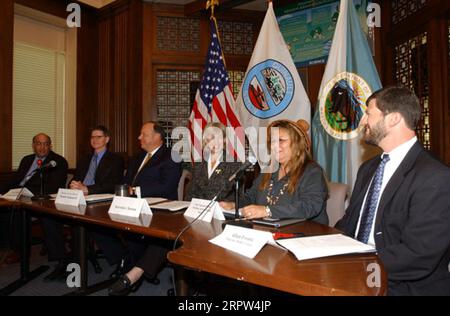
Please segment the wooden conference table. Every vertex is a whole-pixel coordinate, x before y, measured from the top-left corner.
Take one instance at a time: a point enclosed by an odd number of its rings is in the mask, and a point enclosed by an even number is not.
[[[175,265],[193,270],[206,272],[278,290],[300,295],[384,295],[386,291],[387,279],[381,263],[376,254],[357,254],[338,256],[302,261],[298,261],[292,253],[267,245],[261,251],[254,259],[249,259],[213,244],[207,241],[222,232],[222,222],[214,219],[212,223],[196,222],[181,236],[178,249],[168,253],[168,260]],[[143,223],[137,225],[114,221],[108,216],[109,203],[100,203],[88,205],[85,209],[75,208],[64,206],[55,206],[54,201],[26,201],[22,200],[13,202],[17,208],[19,203],[21,208],[34,214],[38,213],[61,217],[75,221],[77,225],[93,224],[174,241],[178,234],[191,220],[183,216],[183,212],[172,212],[161,210],[153,210],[153,215],[143,219]],[[282,232],[302,232],[307,236],[337,233],[338,231],[330,227],[309,221],[299,223],[276,230]],[[377,263],[381,269],[381,287],[368,287],[367,282],[373,270],[372,263]],[[263,226],[255,225],[255,229],[275,231]],[[177,280],[177,288],[182,288],[183,280]],[[6,200],[0,200],[0,204],[7,205]]]

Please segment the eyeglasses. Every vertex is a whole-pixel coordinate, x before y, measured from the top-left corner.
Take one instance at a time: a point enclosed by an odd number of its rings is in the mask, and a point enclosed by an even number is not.
[[[106,136],[91,136],[91,139],[100,139]]]
[[[47,147],[51,145],[50,144],[49,142],[41,142],[35,141],[34,144],[38,146],[43,146]]]

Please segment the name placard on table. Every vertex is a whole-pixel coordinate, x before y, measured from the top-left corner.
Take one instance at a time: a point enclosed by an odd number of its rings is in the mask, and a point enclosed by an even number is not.
[[[18,188],[9,190],[8,192],[1,196],[0,197],[1,197],[8,200],[17,200],[21,198],[19,197],[33,197],[33,193],[29,191],[26,187],[22,187],[24,188]]]
[[[214,244],[221,247],[237,253],[246,257],[253,259],[267,243],[282,249],[283,248],[276,244],[273,238],[272,233],[268,232],[231,225],[226,225],[222,233],[209,241]]]
[[[130,223],[138,225],[144,225],[143,221],[141,221],[141,217],[144,218],[144,217],[148,219],[152,214],[152,212],[146,200],[137,198],[115,196],[111,205],[108,211],[108,213],[112,219],[117,221]]]
[[[208,200],[193,198],[187,210],[185,211],[184,216],[192,218],[197,218],[204,210],[204,212],[199,218],[199,220],[211,223],[213,217],[219,220],[225,220],[222,209],[216,200],[212,205],[208,206],[212,200]],[[205,211],[206,207],[209,209]]]
[[[58,191],[57,196],[54,204],[65,205],[73,206],[77,207],[81,205],[86,205],[86,201],[84,197],[83,191],[79,190],[65,189],[60,188]]]

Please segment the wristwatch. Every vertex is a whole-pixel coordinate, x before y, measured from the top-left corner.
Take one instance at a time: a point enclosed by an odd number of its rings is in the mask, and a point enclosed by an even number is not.
[[[267,217],[272,217],[272,213],[269,207],[270,206],[265,206],[266,216]]]

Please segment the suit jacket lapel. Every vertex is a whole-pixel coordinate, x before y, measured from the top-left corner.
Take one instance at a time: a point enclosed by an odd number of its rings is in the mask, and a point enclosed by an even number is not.
[[[363,181],[363,185],[359,191],[358,190],[357,195],[355,198],[356,204],[358,208],[358,215],[360,212],[360,210],[364,201],[364,198],[367,192],[372,179],[379,164],[381,160],[377,159],[376,159],[367,167],[367,171],[365,173]],[[359,215],[358,218],[359,220]]]
[[[377,211],[375,226],[375,231],[379,231],[379,226],[381,222],[382,215],[384,211],[385,207],[390,201],[404,180],[407,173],[411,170],[414,165],[418,155],[423,149],[419,142],[416,142],[407,154],[396,170],[387,184],[381,196],[380,202],[378,206]]]
[[[131,185],[135,185],[133,184],[138,180],[140,175],[138,173],[140,167],[142,163],[145,158],[147,153],[146,151],[142,151],[139,155],[137,161],[137,163],[133,166],[133,170],[134,168],[131,178],[130,176]],[[141,169],[141,171],[139,173],[143,171]]]
[[[98,177],[104,174],[103,170],[108,168],[109,151],[107,150],[106,150],[102,157],[102,158],[99,163],[96,170],[95,177],[96,183],[98,179]]]

